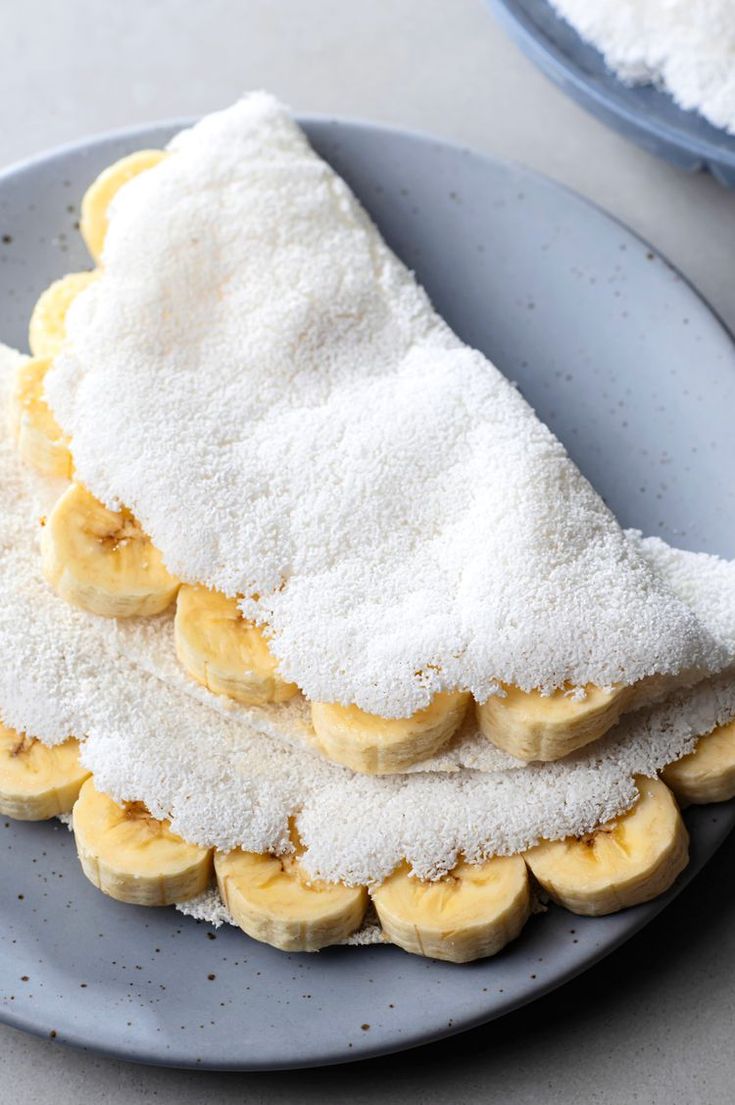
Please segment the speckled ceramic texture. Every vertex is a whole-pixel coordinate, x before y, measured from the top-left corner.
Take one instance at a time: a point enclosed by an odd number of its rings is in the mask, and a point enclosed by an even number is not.
[[[668,94],[652,86],[629,86],[624,84],[608,69],[600,52],[583,40],[569,24],[557,15],[548,0],[489,0],[489,4],[500,22],[532,61],[551,79],[569,95],[604,122],[650,152],[688,171],[709,170],[725,187],[735,187],[735,137],[713,126],[697,113],[680,109]]]
[[[689,285],[644,243],[588,203],[534,174],[432,140],[391,130],[325,120],[305,121],[315,147],[347,178],[398,253],[414,268],[438,307],[463,338],[485,350],[520,387],[624,522],[689,547],[734,555],[733,508],[735,356],[730,338]],[[26,824],[0,821],[3,884],[0,893],[0,1017],[9,1023],[60,1041],[144,1062],[199,1067],[255,1069],[334,1063],[411,1047],[491,1019],[549,991],[612,950],[654,916],[672,896],[606,919],[584,920],[557,909],[531,919],[519,940],[494,960],[458,967],[416,958],[389,947],[331,949],[314,956],[281,954],[231,929],[212,930],[168,910],[147,910],[107,900],[84,879],[76,861],[72,835],[58,824]],[[28,314],[38,294],[55,276],[89,265],[75,227],[83,189],[102,167],[131,150],[164,142],[176,127],[166,126],[117,134],[48,155],[0,176],[0,339],[24,348]],[[682,884],[700,868],[735,823],[735,809],[731,804],[689,811],[694,856]]]

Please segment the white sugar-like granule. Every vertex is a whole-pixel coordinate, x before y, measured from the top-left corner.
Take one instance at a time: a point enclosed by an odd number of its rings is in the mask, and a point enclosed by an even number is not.
[[[479,771],[464,767],[385,778],[363,777],[325,761],[297,741],[290,744],[187,695],[131,661],[120,650],[107,622],[66,605],[42,582],[28,481],[0,419],[0,719],[52,743],[73,734],[83,739],[82,756],[102,789],[118,800],[142,800],[156,817],[171,817],[173,830],[193,842],[227,849],[239,845],[255,851],[287,849],[289,818],[295,814],[305,847],[304,864],[314,876],[364,883],[381,879],[405,856],[424,877],[435,876],[452,867],[458,852],[473,858],[522,850],[542,836],[555,837],[581,833],[628,807],[634,799],[633,774],[652,773],[692,749],[698,735],[735,716],[735,684],[728,674],[678,694],[667,703],[628,716],[608,737],[563,763],[523,767],[512,761],[505,770]],[[721,589],[720,647],[725,655],[731,650],[735,615],[731,571],[714,558],[670,553],[657,541],[654,552],[682,592],[687,591],[708,626],[714,614],[714,580]],[[0,407],[9,363],[0,348]],[[699,589],[694,580],[700,570],[705,584]]]
[[[383,932],[377,921],[374,921],[363,924],[360,929],[341,942],[349,946],[371,946],[390,942]]]
[[[197,920],[205,922],[216,928],[220,928],[224,924],[235,924],[219,893],[218,888],[214,885],[195,898],[176,903],[176,909],[183,914]]]
[[[556,440],[512,386],[480,353],[463,346],[431,308],[412,276],[387,248],[344,183],[312,150],[284,109],[265,94],[255,94],[176,137],[164,162],[123,187],[114,202],[101,277],[73,303],[67,321],[70,342],[47,376],[46,393],[71,445],[78,476],[103,501],[131,507],[175,574],[241,596],[245,614],[269,625],[283,674],[314,700],[354,703],[383,716],[406,716],[427,704],[438,689],[466,688],[482,701],[503,681],[529,689],[636,682],[651,674],[722,668],[722,650],[689,608],[663,586]]]
[[[683,109],[698,111],[714,125],[735,133],[735,0],[551,0],[553,7],[587,40],[602,52],[608,65],[627,83],[652,83],[663,86]]]

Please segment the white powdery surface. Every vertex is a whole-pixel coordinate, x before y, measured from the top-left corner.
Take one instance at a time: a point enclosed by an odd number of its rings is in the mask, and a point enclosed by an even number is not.
[[[661,84],[680,106],[687,110],[697,110],[714,125],[735,133],[735,0],[550,0],[554,7],[587,40],[602,52],[608,65],[626,82]]]
[[[426,705],[438,689],[465,688],[482,701],[503,681],[529,689],[634,682],[652,674],[723,667],[721,649],[687,607],[663,587],[558,442],[507,380],[480,353],[463,346],[436,314],[406,268],[392,255],[344,183],[315,155],[283,108],[266,94],[254,94],[176,137],[167,160],[122,188],[113,206],[102,277],[75,301],[68,318],[69,345],[47,376],[46,391],[59,422],[69,434],[79,478],[105,503],[131,507],[175,574],[241,596],[244,613],[269,626],[282,672],[313,700],[349,702],[384,716],[405,716]]]
[[[626,808],[634,799],[633,774],[654,772],[691,749],[698,735],[735,716],[735,684],[725,675],[678,695],[666,704],[630,716],[604,741],[565,763],[486,772],[460,770],[371,779],[327,763],[305,748],[276,740],[238,718],[229,718],[150,674],[121,654],[107,622],[68,607],[41,580],[28,483],[0,420],[0,718],[51,743],[73,734],[85,740],[81,754],[101,788],[119,800],[143,800],[155,816],[171,818],[174,830],[191,841],[227,849],[237,845],[258,851],[288,848],[288,817],[297,815],[300,835],[306,846],[305,865],[317,877],[365,883],[382,878],[405,856],[421,876],[432,877],[450,868],[461,851],[470,858],[522,850],[542,836],[555,837],[582,833]],[[732,569],[711,557],[672,554],[670,575],[679,575],[680,586],[700,595],[692,581],[700,565],[707,596],[722,586],[723,606],[730,606],[729,621],[722,613],[723,653],[730,652],[733,634]],[[0,385],[5,384],[13,358],[0,350]],[[701,612],[717,603],[697,597]]]

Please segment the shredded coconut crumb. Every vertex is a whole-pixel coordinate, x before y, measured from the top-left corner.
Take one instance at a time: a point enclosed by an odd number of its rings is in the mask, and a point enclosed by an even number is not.
[[[176,909],[183,914],[197,920],[205,922],[216,929],[225,924],[235,924],[220,895],[216,885],[212,885],[206,891],[194,898],[176,903]]]

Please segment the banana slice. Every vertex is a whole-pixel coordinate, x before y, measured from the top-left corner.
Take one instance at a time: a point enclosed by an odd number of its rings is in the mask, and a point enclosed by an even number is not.
[[[82,200],[81,208],[80,231],[90,253],[96,262],[100,262],[108,226],[108,211],[111,201],[122,186],[139,174],[158,165],[167,155],[166,151],[150,149],[138,151],[122,158],[107,168],[99,175],[86,192]]]
[[[673,795],[661,781],[638,777],[636,783],[640,797],[631,810],[583,837],[543,843],[525,853],[525,858],[534,876],[552,899],[575,913],[590,916],[604,915],[653,899],[670,887],[688,863],[688,835]]]
[[[494,744],[515,757],[527,761],[551,761],[559,759],[599,738],[616,723],[632,698],[634,688],[621,686],[606,690],[590,685],[585,688],[585,698],[578,700],[572,698],[568,690],[561,689],[544,696],[539,691],[525,692],[516,687],[505,687],[505,696],[495,695],[477,706],[477,718],[482,733]]]
[[[175,622],[175,643],[177,655],[182,665],[193,678],[216,694],[225,695],[247,705],[260,705],[271,702],[283,702],[293,697],[298,691],[296,684],[288,683],[278,676],[277,661],[270,651],[263,631],[256,625],[245,620],[239,611],[237,600],[201,586],[182,585],[178,593]]]
[[[154,547],[128,510],[112,511],[104,506],[79,484],[72,484],[57,501],[41,533],[42,568],[46,580],[60,596],[70,603],[98,615],[109,617],[149,616],[165,610],[174,599],[180,583],[165,568],[160,552]]]
[[[71,304],[78,294],[87,288],[98,274],[95,270],[75,273],[71,273],[52,283],[42,294],[34,307],[29,326],[29,343],[31,351],[35,357],[53,358],[60,352],[66,337],[66,315]]]
[[[383,931],[391,942],[414,954],[459,963],[494,955],[519,934],[531,912],[531,895],[528,874],[521,856],[492,858],[481,864],[459,863],[446,877],[429,882],[412,877],[408,865],[404,864],[371,893]]]
[[[73,738],[54,746],[48,746],[36,739],[0,723],[0,813],[16,819],[28,821],[45,820],[72,809],[84,781],[91,773],[79,763],[79,743]]]
[[[735,797],[735,720],[701,737],[692,753],[667,766],[662,773],[663,780],[670,787],[681,802],[692,804],[702,804],[725,801]]]
[[[330,760],[362,773],[381,774],[398,772],[432,755],[452,737],[462,723],[470,696],[463,692],[437,693],[429,706],[408,718],[392,719],[368,713],[357,707],[314,702],[310,709],[319,747]]]
[[[67,446],[67,441],[44,397],[44,379],[51,362],[45,358],[28,360],[22,363],[16,371],[11,400],[11,430],[16,438],[19,452],[24,462],[45,475],[67,479],[71,478],[73,467],[72,457]]]
[[[84,872],[88,879],[104,893],[120,901],[147,906],[163,906],[186,900],[204,892],[210,881],[212,866],[212,851],[186,842],[170,830],[168,821],[153,818],[142,803],[119,804],[97,790],[91,778],[84,783],[73,809],[72,820],[78,854]]]
[[[278,856],[235,850],[228,853],[215,853],[214,865],[220,894],[233,919],[246,934],[257,940],[286,951],[315,951],[343,940],[360,927],[368,904],[367,890],[363,887],[348,887],[338,883],[329,883],[310,879],[294,854]]]

